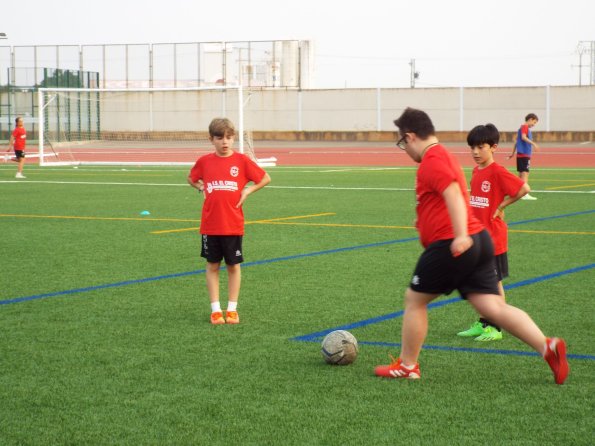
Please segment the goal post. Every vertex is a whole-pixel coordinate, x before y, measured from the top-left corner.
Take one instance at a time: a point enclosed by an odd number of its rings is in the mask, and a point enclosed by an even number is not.
[[[246,109],[242,85],[184,88],[141,88],[137,89],[77,88],[42,88],[38,89],[39,121],[39,165],[46,166],[92,164],[98,165],[192,165],[200,154],[213,151],[208,136],[208,125],[214,117],[227,117],[235,124],[237,132],[236,141],[237,150],[250,156],[263,166],[275,165],[276,158],[260,159],[256,157],[251,135],[250,116]]]

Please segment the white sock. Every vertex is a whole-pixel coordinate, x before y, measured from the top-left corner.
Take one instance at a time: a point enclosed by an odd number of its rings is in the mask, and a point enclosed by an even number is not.
[[[215,302],[212,302],[211,304],[211,308],[212,312],[221,312],[221,308],[220,303],[219,301]]]
[[[236,311],[237,307],[237,302],[229,301],[228,304],[227,311]]]

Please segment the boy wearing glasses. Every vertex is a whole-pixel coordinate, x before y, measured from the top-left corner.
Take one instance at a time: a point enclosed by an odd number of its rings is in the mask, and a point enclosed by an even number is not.
[[[442,294],[448,294],[455,289],[482,315],[529,345],[542,355],[552,370],[556,384],[563,384],[569,372],[564,339],[546,338],[532,319],[523,311],[506,303],[499,294],[498,281],[494,265],[494,251],[490,236],[481,223],[471,212],[464,174],[458,162],[439,142],[429,116],[421,110],[407,108],[394,123],[399,129],[401,139],[400,144],[412,159],[420,164],[416,176],[416,196],[417,228],[425,250],[420,257],[405,296],[402,330],[402,348],[399,357],[390,364],[375,367],[376,376],[391,378],[419,379],[421,375],[418,359],[428,328],[427,305]]]

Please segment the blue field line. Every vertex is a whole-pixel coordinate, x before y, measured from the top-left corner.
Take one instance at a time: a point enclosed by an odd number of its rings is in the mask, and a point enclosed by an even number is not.
[[[192,271],[170,274],[140,279],[136,279],[108,284],[79,288],[10,299],[0,300],[0,305],[4,305],[34,300],[80,293],[136,284],[200,274],[205,273],[204,269]],[[255,266],[283,261],[293,260],[310,257],[369,248],[418,240],[418,236],[409,238],[388,241],[334,249],[263,260],[243,263],[243,267]],[[588,210],[574,213],[508,223],[509,226],[529,223],[537,221],[541,221],[587,214],[595,212],[595,210]]]
[[[291,338],[290,340],[305,342],[320,342],[321,338],[325,336],[329,333],[336,330],[351,330],[403,316],[404,310],[395,312],[359,321],[334,327],[304,335]],[[565,270],[518,282],[504,286],[506,290],[520,287],[587,270],[595,268],[595,263],[585,265]],[[465,351],[486,353],[537,356],[538,354],[534,352],[529,352],[472,348],[440,346],[433,346],[423,345],[424,349],[444,350],[455,351]],[[438,308],[464,300],[459,296],[456,297],[433,302],[428,305],[428,309]],[[400,347],[400,343],[392,343],[369,341],[358,341],[358,343],[372,345]],[[595,360],[595,355],[568,355],[569,358]]]
[[[203,269],[201,270],[178,273],[140,279],[124,281],[113,283],[61,291],[50,293],[46,293],[0,301],[0,305],[4,305],[22,302],[39,299],[61,296],[87,292],[123,286],[146,283],[159,280],[176,278],[203,273],[207,270]]]
[[[543,221],[562,218],[577,216],[582,215],[590,214],[595,212],[595,210],[586,210],[588,211],[583,211],[572,213],[553,216],[537,218],[533,219],[510,222],[507,223],[508,226],[513,226],[517,225],[530,223]]]
[[[562,276],[595,268],[595,263],[591,263],[586,265],[577,267],[562,271],[534,278],[521,281],[511,284],[504,286],[505,290],[517,288],[519,287],[536,283]]]
[[[201,274],[205,272],[205,269],[199,270],[177,273],[113,283],[54,292],[16,298],[4,300],[0,300],[0,305],[5,305],[34,300],[61,296],[100,290],[110,288],[139,284],[161,280],[176,278]],[[380,242],[354,246],[301,254],[243,263],[242,268],[277,262],[299,259],[324,255],[370,248],[419,240],[417,237],[409,238]]]
[[[369,325],[400,317],[404,314],[404,310],[395,312],[367,319],[356,322],[343,325],[312,333],[292,338],[292,340],[308,342],[313,339],[318,339],[335,330],[348,330],[360,328]],[[440,307],[452,303],[463,300],[459,297],[449,299],[433,302],[428,305],[428,309]]]

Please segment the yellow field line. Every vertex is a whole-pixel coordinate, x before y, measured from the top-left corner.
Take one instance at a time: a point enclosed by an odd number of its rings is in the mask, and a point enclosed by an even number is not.
[[[290,222],[280,222],[264,221],[262,222],[252,222],[257,223],[279,225],[296,225],[307,226],[330,227],[340,227],[363,228],[390,229],[416,229],[412,226],[400,226],[378,225],[349,224],[334,224],[312,223]]]
[[[591,232],[583,231],[582,232],[576,231],[555,231],[545,230],[541,231],[537,230],[509,230],[509,232],[520,233],[546,234],[570,235],[595,235],[595,232]]]
[[[302,215],[298,216],[282,217],[270,219],[251,221],[246,222],[245,224],[257,224],[274,222],[278,221],[282,221],[300,219],[316,217],[327,216],[333,216],[337,213],[319,213],[321,214]]]
[[[342,227],[357,228],[380,229],[407,229],[412,230],[416,227],[410,226],[371,225],[357,224],[336,224],[293,222],[271,221],[262,220],[264,221],[260,221],[246,222],[253,224],[289,225],[298,226],[329,227]],[[509,232],[520,233],[547,234],[570,235],[595,235],[595,232],[548,231],[526,230],[509,230]],[[180,232],[195,230],[199,228],[185,228],[183,229],[156,231],[150,232],[153,234]]]
[[[552,190],[569,189],[573,188],[586,187],[595,186],[595,183],[584,183],[586,184],[571,185],[567,186],[551,187],[546,188],[546,190]]]
[[[23,218],[34,218],[57,219],[67,219],[90,220],[124,221],[153,221],[176,222],[198,222],[201,220],[195,219],[182,219],[162,218],[140,217],[135,218],[121,217],[104,217],[82,216],[64,216],[42,215],[14,214],[0,214],[0,217]]]
[[[200,228],[198,227],[193,227],[189,228],[184,228],[180,229],[166,230],[152,231],[149,233],[154,234],[175,233],[178,232],[196,231]]]
[[[246,225],[251,224],[276,224],[273,222],[278,222],[284,220],[289,220],[309,218],[315,217],[328,216],[336,215],[336,213],[322,213],[316,214],[295,216],[283,217],[263,220],[249,221],[245,222]],[[160,234],[181,232],[192,231],[199,229],[193,226],[192,228],[183,228],[179,229],[167,230],[152,231],[151,234]]]
[[[321,213],[319,214],[303,215],[251,221],[246,222],[246,224],[298,225],[307,226],[330,227],[372,228],[379,229],[416,229],[412,226],[369,225],[353,224],[289,222],[285,220],[290,220],[337,215],[334,213]],[[198,222],[201,220],[195,219],[150,218],[110,217],[70,216],[38,215],[25,214],[0,214],[0,217],[19,218],[71,219],[82,220],[119,221],[186,222]],[[509,229],[509,232],[514,233],[546,234],[573,235],[595,235],[595,232],[589,231],[581,231],[525,230]],[[158,231],[152,231],[151,234],[158,234],[180,232],[198,230],[198,227]]]

